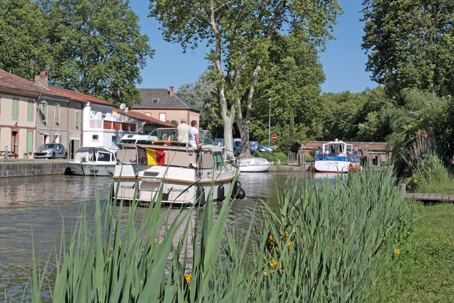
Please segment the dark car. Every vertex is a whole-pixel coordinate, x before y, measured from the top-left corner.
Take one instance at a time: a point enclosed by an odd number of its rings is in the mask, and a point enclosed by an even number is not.
[[[67,159],[68,154],[68,150],[61,144],[57,143],[52,143],[50,144],[45,144],[40,147],[35,151],[34,156],[35,159],[44,158],[62,158]]]

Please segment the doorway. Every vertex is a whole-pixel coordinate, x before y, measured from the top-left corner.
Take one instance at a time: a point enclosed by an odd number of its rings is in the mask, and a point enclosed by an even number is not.
[[[80,147],[80,140],[70,140],[69,145],[69,159],[74,159],[75,154],[76,150]]]
[[[11,140],[11,151],[17,154],[18,154],[18,131],[12,131]]]

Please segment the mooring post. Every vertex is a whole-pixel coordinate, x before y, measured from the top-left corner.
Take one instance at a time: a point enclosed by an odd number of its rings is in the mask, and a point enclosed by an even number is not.
[[[5,151],[4,162],[8,162],[8,146],[5,146]]]

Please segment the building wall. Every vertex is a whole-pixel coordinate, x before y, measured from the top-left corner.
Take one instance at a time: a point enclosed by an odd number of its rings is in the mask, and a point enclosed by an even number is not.
[[[24,157],[24,153],[34,149],[35,123],[35,108],[34,97],[19,95],[0,94],[0,150],[4,150],[7,145],[9,152],[14,151],[20,158]],[[18,102],[18,107],[17,118],[13,117],[13,106],[15,98]],[[29,103],[33,108],[31,120],[30,122],[28,118],[28,111]],[[31,143],[31,147],[28,141],[28,133],[31,133],[32,138]],[[12,135],[15,134],[16,141],[14,146],[12,146]]]
[[[116,135],[112,132],[106,132],[104,129],[104,120],[113,121],[113,107],[91,103],[86,103],[83,110],[83,123],[82,130],[83,128],[82,145],[80,146],[89,147],[101,147],[112,148],[112,138]]]
[[[36,146],[38,147],[46,143],[62,143],[68,150],[73,142],[70,141],[75,140],[81,141],[82,113],[82,102],[60,98],[62,99],[46,97],[48,98],[42,98],[37,101],[36,120]],[[76,127],[76,112],[79,111],[79,125]],[[57,104],[59,107],[59,121],[56,121]],[[47,107],[43,107],[45,103]]]
[[[187,120],[188,124],[190,124],[190,121],[195,120],[199,123],[200,115],[198,112],[192,111],[185,109],[134,109],[136,108],[132,109],[137,112],[139,112],[157,119],[160,119],[160,114],[165,114],[165,122],[174,120],[180,123],[181,119],[184,118]]]

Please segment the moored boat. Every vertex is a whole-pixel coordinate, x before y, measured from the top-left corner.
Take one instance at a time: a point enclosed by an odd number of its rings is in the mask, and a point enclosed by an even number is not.
[[[333,173],[344,173],[356,170],[360,168],[360,154],[358,150],[354,148],[352,144],[348,144],[337,139],[334,141],[323,144],[322,148],[316,152],[314,166],[314,170],[318,172]]]
[[[115,168],[114,177],[114,193],[118,200],[136,201],[143,205],[157,198],[162,190],[162,202],[176,204],[192,204],[196,203],[203,206],[207,200],[212,198],[213,202],[222,202],[233,185],[233,197],[244,198],[245,194],[239,181],[232,182],[241,173],[230,163],[225,163],[222,156],[223,148],[210,144],[201,145],[201,149],[182,146],[176,146],[171,143],[155,142],[150,141],[151,144],[125,144],[117,152],[117,157],[120,162]]]
[[[72,174],[79,175],[87,175],[108,176],[112,176],[114,172],[116,163],[116,159],[115,152],[101,147],[82,147],[77,149],[75,155],[74,160],[68,163],[69,168]]]
[[[275,162],[269,162],[267,159],[263,158],[240,158],[242,159],[238,159],[239,163],[239,170],[242,172],[268,172],[274,163]]]

